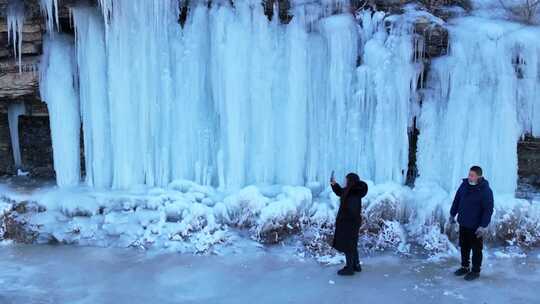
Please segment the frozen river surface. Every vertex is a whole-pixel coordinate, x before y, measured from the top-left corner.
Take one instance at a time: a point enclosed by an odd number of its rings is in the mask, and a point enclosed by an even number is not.
[[[267,250],[261,248],[222,255],[200,256],[144,252],[132,249],[91,248],[68,246],[33,246],[9,245],[0,247],[0,304],[67,303],[71,304],[86,303],[130,303],[326,303],[540,303],[540,256],[536,253],[524,258],[495,258],[492,254],[488,258],[481,280],[470,283],[453,276],[451,272],[457,265],[457,260],[430,262],[417,258],[401,258],[390,255],[363,258],[364,272],[353,277],[338,277],[335,273],[339,266],[322,266],[310,259],[304,259],[294,254],[294,250],[285,248]]]

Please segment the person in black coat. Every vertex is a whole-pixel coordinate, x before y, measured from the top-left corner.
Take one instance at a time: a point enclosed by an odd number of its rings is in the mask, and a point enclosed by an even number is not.
[[[338,275],[352,275],[356,272],[361,272],[361,267],[359,261],[357,246],[359,234],[359,229],[361,225],[361,214],[362,198],[368,193],[368,187],[366,183],[360,180],[359,176],[353,172],[346,175],[346,185],[344,189],[332,178],[330,182],[332,189],[336,195],[340,197],[340,204],[336,219],[333,246],[335,249],[345,254],[346,258],[346,264],[344,268],[338,271]]]
[[[461,248],[461,268],[455,271],[455,275],[460,276],[464,275],[466,280],[470,281],[479,278],[482,261],[483,237],[491,220],[494,207],[494,203],[493,194],[488,181],[483,178],[482,169],[478,166],[473,166],[470,170],[468,178],[464,179],[461,185],[457,191],[450,212],[450,223],[455,223],[455,215],[458,215],[459,231],[459,244]],[[472,250],[472,271],[470,267],[470,260]]]

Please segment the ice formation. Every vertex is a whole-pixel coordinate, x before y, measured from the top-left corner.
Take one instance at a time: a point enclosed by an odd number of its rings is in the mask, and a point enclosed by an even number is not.
[[[318,3],[295,1],[291,9],[292,19],[287,25],[279,21],[276,13],[270,21],[264,14],[262,6],[251,1],[217,2],[210,5],[192,3],[184,25],[179,27],[177,1],[149,1],[101,0],[101,9],[77,6],[73,10],[76,32],[77,60],[84,139],[87,184],[99,187],[125,189],[138,185],[163,186],[173,180],[186,179],[224,189],[237,189],[250,184],[306,185],[325,181],[333,169],[339,177],[350,171],[360,172],[362,178],[381,183],[390,181],[403,183],[408,169],[409,134],[416,116],[420,133],[418,148],[418,170],[421,182],[436,182],[448,191],[454,190],[471,164],[482,165],[496,192],[513,193],[517,182],[517,139],[524,134],[540,135],[539,78],[539,46],[534,37],[538,35],[538,29],[475,17],[459,18],[450,26],[450,54],[432,60],[426,81],[424,75],[422,38],[414,32],[414,20],[422,14],[407,6],[404,14],[386,16],[383,12],[361,11],[352,16],[347,2],[325,1]],[[44,8],[51,17],[55,1],[42,1]]]
[[[308,251],[324,259],[333,254],[327,242],[331,237],[339,200],[329,189],[317,194],[307,187],[279,186],[248,186],[233,192],[221,192],[212,187],[200,185],[187,180],[177,180],[162,188],[151,188],[141,187],[127,191],[96,190],[92,187],[62,188],[47,188],[23,195],[0,188],[0,222],[3,216],[9,216],[15,222],[21,222],[21,234],[38,243],[59,242],[69,244],[100,246],[131,247],[186,252],[208,252],[217,246],[232,241],[233,228],[241,228],[253,239],[263,243],[279,243],[292,234],[299,235]],[[361,229],[361,247],[367,251],[391,250],[401,254],[427,253],[434,258],[457,254],[455,244],[458,228],[445,222],[452,197],[443,189],[432,184],[424,184],[414,189],[395,183],[375,184],[369,183],[370,191],[364,200],[364,223]],[[540,204],[507,196],[495,196],[495,213],[486,238],[490,245],[507,245],[524,248],[540,246]]]
[[[58,0],[40,0],[40,7],[42,12],[46,19],[47,28],[50,34],[52,35],[54,27],[55,23],[58,29],[60,25],[59,23],[58,4]]]
[[[421,179],[436,181],[448,190],[452,190],[459,185],[460,179],[469,167],[474,164],[481,164],[493,188],[502,193],[513,193],[517,185],[517,156],[516,145],[520,136],[524,134],[540,135],[540,39],[540,29],[471,17],[456,20],[449,28],[451,42],[449,55],[433,60],[430,70],[430,76],[419,120],[418,165]]]
[[[9,44],[10,40],[13,45],[14,53],[18,60],[19,72],[23,71],[22,70],[22,31],[25,19],[25,10],[23,1],[13,0],[8,1],[6,18],[7,24],[8,42]]]
[[[116,0],[102,2],[102,13],[106,16],[100,25],[97,8],[74,8],[81,103],[88,185],[128,189],[134,185],[163,186],[175,179],[187,179],[225,189],[236,189],[249,184],[276,184],[301,185],[326,180],[331,169],[341,176],[350,171],[359,171],[364,178],[379,182],[390,181],[403,182],[407,170],[408,148],[407,134],[417,102],[415,91],[422,68],[416,57],[417,50],[411,22],[405,18],[385,18],[382,13],[362,12],[357,20],[345,10],[346,3],[324,3],[321,10],[312,10],[312,4],[299,3],[293,8],[294,16],[288,24],[280,23],[275,13],[273,20],[268,20],[261,5],[239,0],[233,7],[228,3],[214,3],[210,8],[201,4],[193,4],[183,27],[178,26],[176,1],[142,2]],[[343,14],[332,15],[326,11],[328,7]],[[359,32],[358,22],[364,24]]]
[[[72,38],[65,35],[57,34],[53,36],[47,35],[44,39],[44,49],[40,69],[40,95],[47,105],[50,116],[50,123],[52,139],[54,168],[56,173],[56,178],[58,186],[69,186],[78,185],[80,178],[80,122],[79,99],[75,79],[75,57]]]
[[[25,107],[24,103],[15,103],[9,105],[8,110],[8,121],[13,154],[14,162],[16,168],[21,168],[22,164],[21,158],[21,154],[19,140],[19,133],[18,122],[19,116],[25,114]]]
[[[359,122],[359,126],[351,128],[349,124],[340,125],[340,130],[355,131],[346,137],[350,141],[351,137],[360,143],[345,154],[359,160],[358,167],[362,168],[360,172],[368,172],[367,177],[378,183],[389,181],[404,182],[404,176],[407,170],[408,158],[408,130],[412,125],[412,119],[418,106],[418,101],[416,95],[416,86],[423,70],[423,66],[418,56],[422,51],[413,32],[410,18],[406,15],[384,18],[384,14],[380,12],[373,14],[369,11],[364,11],[360,17],[363,27],[361,31],[362,41],[366,41],[362,48],[362,63],[357,70],[357,85],[356,98],[351,105],[347,107],[347,114],[352,116],[350,120]],[[386,31],[385,23],[391,22],[391,27]],[[357,150],[358,156],[354,157]]]
[[[204,251],[217,243],[226,242],[230,227],[247,228],[255,240],[278,239],[285,233],[300,232],[307,246],[324,253],[326,239],[332,231],[338,200],[325,185],[332,169],[338,177],[355,170],[369,183],[370,191],[365,201],[362,245],[374,250],[393,249],[405,255],[419,248],[430,253],[454,254],[456,230],[445,222],[454,190],[470,165],[481,164],[496,193],[496,209],[487,239],[492,242],[534,246],[540,245],[540,204],[514,198],[517,176],[517,139],[524,134],[540,135],[540,49],[538,29],[473,17],[455,19],[450,25],[450,54],[431,60],[425,82],[424,75],[422,38],[413,32],[416,13],[387,16],[383,12],[361,11],[351,14],[347,3],[327,0],[318,3],[293,1],[291,22],[283,24],[275,13],[270,21],[257,1],[191,3],[185,24],[179,26],[177,1],[100,0],[101,8],[80,6],[73,7],[75,42],[60,34],[52,34],[57,6],[54,0],[41,0],[49,22],[41,68],[40,93],[49,108],[57,185],[70,187],[39,192],[23,201],[39,210],[25,222],[39,231],[37,242],[57,241],[85,245],[155,247],[181,251]],[[413,189],[403,186],[409,155],[409,134],[415,117],[420,131],[417,155],[419,177]],[[80,124],[84,138],[85,186],[75,187],[80,181]]]
[[[77,31],[76,48],[79,77],[79,82],[85,84],[80,87],[80,108],[84,135],[86,183],[91,186],[100,187],[110,187],[112,179],[112,162],[109,103],[108,99],[106,78],[107,72],[106,68],[104,28],[101,15],[97,11],[86,8],[75,8],[73,12],[74,23]],[[90,74],[94,77],[89,78]]]

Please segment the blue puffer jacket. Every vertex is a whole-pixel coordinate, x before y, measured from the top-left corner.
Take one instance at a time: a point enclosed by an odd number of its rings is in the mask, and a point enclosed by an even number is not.
[[[464,179],[455,196],[450,212],[451,216],[454,217],[458,213],[458,223],[462,226],[474,230],[481,226],[482,227],[487,227],[490,223],[493,212],[494,205],[493,194],[488,182],[488,181],[482,178],[477,185],[470,185],[467,179]]]

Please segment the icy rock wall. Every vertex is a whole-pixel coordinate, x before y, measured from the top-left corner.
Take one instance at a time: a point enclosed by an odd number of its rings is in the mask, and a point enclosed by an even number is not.
[[[412,23],[398,18],[384,20],[384,14],[365,12],[356,19],[349,13],[328,16],[324,5],[332,5],[343,10],[344,4],[302,4],[294,8],[294,18],[287,24],[280,24],[277,19],[270,20],[264,15],[262,6],[239,0],[233,8],[227,3],[215,3],[211,6],[193,5],[183,28],[178,25],[176,1],[138,2],[115,0],[101,3],[106,17],[99,26],[96,12],[89,8],[74,8],[74,14],[77,31],[77,52],[87,172],[86,181],[89,185],[127,189],[139,184],[162,186],[175,179],[186,179],[227,189],[236,189],[244,185],[261,183],[299,185],[326,180],[331,169],[340,177],[350,171],[358,171],[366,180],[403,182],[407,167],[408,144],[407,133],[416,104],[415,87],[422,68],[417,62]],[[358,55],[362,58],[361,66],[357,68]]]
[[[449,55],[432,61],[428,84],[419,119],[418,164],[420,179],[436,181],[447,190],[455,189],[460,184],[460,179],[471,165],[480,163],[493,188],[500,193],[513,193],[517,185],[517,154],[516,143],[522,134],[540,135],[540,39],[540,29],[471,17],[458,20],[449,28],[451,45]]]
[[[267,19],[259,3],[246,1],[191,5],[184,26],[179,27],[177,1],[145,1],[103,0],[100,8],[74,7],[73,12],[76,30],[77,60],[87,173],[84,181],[90,186],[125,189],[138,185],[163,186],[175,179],[187,179],[225,189],[237,189],[250,184],[310,185],[314,182],[325,182],[333,169],[338,177],[355,170],[365,179],[380,183],[390,181],[403,183],[408,167],[408,136],[416,116],[420,133],[416,160],[421,182],[435,182],[448,191],[454,190],[471,165],[481,164],[496,193],[514,193],[517,181],[517,139],[524,134],[539,135],[538,101],[539,91],[537,29],[472,17],[459,19],[450,26],[450,54],[431,61],[427,80],[423,81],[423,38],[413,32],[415,18],[434,18],[407,5],[404,14],[388,16],[381,12],[362,11],[351,15],[346,2],[325,1],[318,3],[293,2],[289,24]],[[54,12],[54,1],[43,1],[46,11]]]

